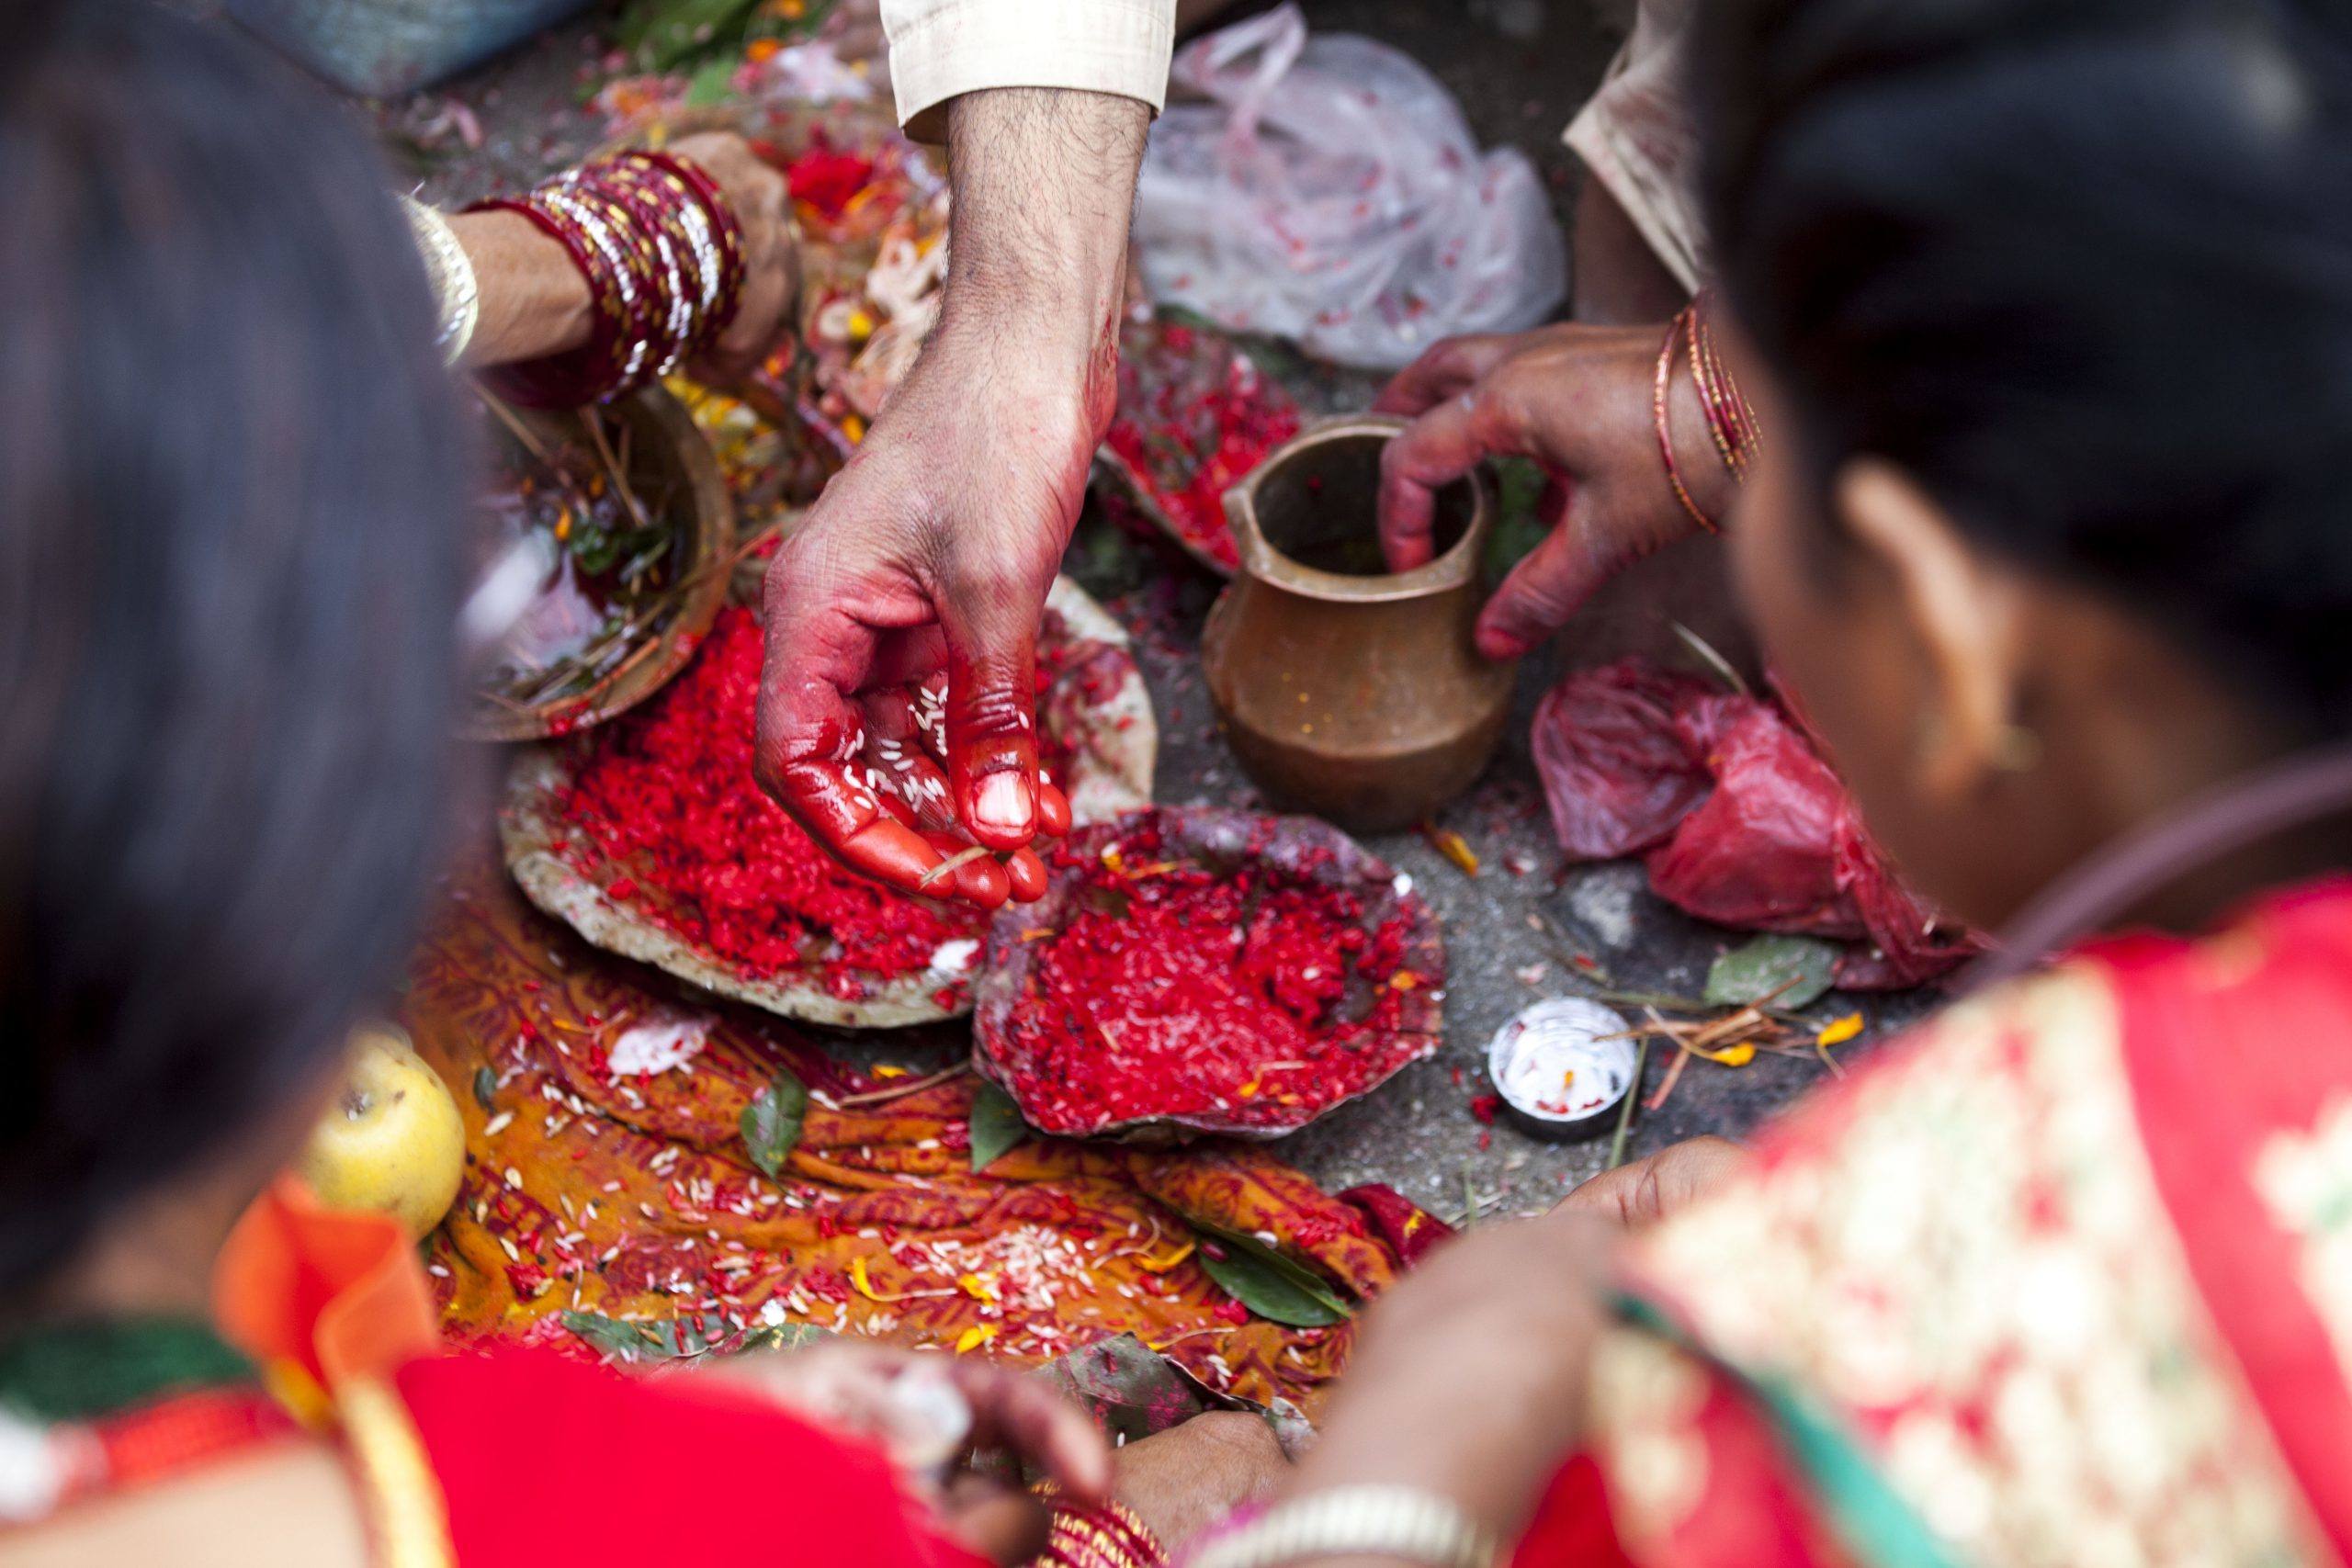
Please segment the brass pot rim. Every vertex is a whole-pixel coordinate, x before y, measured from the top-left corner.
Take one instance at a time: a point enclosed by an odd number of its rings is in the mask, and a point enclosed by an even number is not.
[[[1409,422],[1401,417],[1369,412],[1331,416],[1316,422],[1268,455],[1241,482],[1226,492],[1222,502],[1238,547],[1244,575],[1306,597],[1338,603],[1375,604],[1414,600],[1461,588],[1471,581],[1483,557],[1486,536],[1492,525],[1493,504],[1489,482],[1483,469],[1475,469],[1464,479],[1471,492],[1470,516],[1461,536],[1443,555],[1408,572],[1366,575],[1329,572],[1302,563],[1267,542],[1256,521],[1259,490],[1278,469],[1301,454],[1319,446],[1370,438],[1385,443],[1402,432]]]

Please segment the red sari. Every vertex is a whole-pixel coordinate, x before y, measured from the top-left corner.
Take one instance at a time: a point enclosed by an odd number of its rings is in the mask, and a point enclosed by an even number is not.
[[[660,1562],[859,1563],[882,1568],[976,1568],[979,1561],[948,1540],[876,1448],[809,1425],[753,1393],[688,1376],[644,1382],[539,1349],[445,1354],[416,1251],[388,1218],[322,1211],[288,1185],[259,1201],[223,1251],[215,1313],[226,1336],[255,1360],[277,1402],[335,1435],[348,1454],[379,1562],[395,1568],[547,1562],[582,1568]]]
[[[1959,1005],[1762,1139],[1749,1174],[1638,1244],[1636,1320],[1605,1340],[1596,1361],[1591,1452],[1564,1473],[1519,1554],[1540,1568],[1628,1561],[1656,1568],[1833,1564],[2345,1563],[2352,1554],[2352,883],[2335,880],[2272,898],[2202,942],[2137,936],[2094,944],[2052,971]]]

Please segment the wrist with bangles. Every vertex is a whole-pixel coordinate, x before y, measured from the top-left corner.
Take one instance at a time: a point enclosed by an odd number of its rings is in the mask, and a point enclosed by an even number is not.
[[[1394,1560],[1430,1568],[1493,1568],[1500,1554],[1498,1540],[1458,1505],[1439,1494],[1403,1484],[1360,1484],[1308,1493],[1258,1510],[1243,1510],[1186,1546],[1182,1568],[1276,1568],[1324,1559],[1365,1557]]]
[[[1711,293],[1703,290],[1668,322],[1657,366],[1653,403],[1656,433],[1668,484],[1681,508],[1707,533],[1720,532],[1720,525],[1702,509],[1690,491],[1676,452],[1670,412],[1675,369],[1679,359],[1688,355],[1694,388],[1715,452],[1736,486],[1744,481],[1761,446],[1761,429],[1752,406],[1734,381],[1713,336]]]
[[[481,201],[466,210],[515,212],[560,244],[588,283],[593,321],[588,344],[570,352],[488,372],[484,379],[509,400],[533,407],[562,407],[610,400],[662,378],[714,344],[732,321],[746,266],[741,226],[715,181],[694,163],[671,153],[631,150],[560,175],[520,197]]]

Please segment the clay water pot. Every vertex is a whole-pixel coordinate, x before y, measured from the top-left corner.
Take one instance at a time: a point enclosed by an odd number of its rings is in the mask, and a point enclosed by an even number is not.
[[[1513,667],[1482,659],[1471,639],[1483,595],[1481,566],[1495,504],[1483,474],[1442,491],[1435,523],[1436,559],[1408,573],[1387,572],[1376,539],[1380,451],[1405,423],[1388,416],[1355,415],[1321,422],[1276,450],[1224,501],[1240,558],[1236,578],[1212,608],[1202,645],[1208,686],[1233,750],[1250,776],[1282,807],[1309,811],[1359,833],[1390,830],[1419,822],[1469,786],[1489,761],[1502,730],[1512,693]]]

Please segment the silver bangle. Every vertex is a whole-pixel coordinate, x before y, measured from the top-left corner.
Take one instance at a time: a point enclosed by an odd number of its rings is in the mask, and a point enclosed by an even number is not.
[[[467,349],[479,321],[480,304],[476,276],[469,258],[444,216],[409,197],[401,201],[425,265],[440,314],[435,341],[446,364],[455,364]]]
[[[1215,1539],[1187,1561],[1186,1568],[1278,1568],[1310,1558],[1367,1556],[1400,1559],[1435,1568],[1492,1568],[1498,1551],[1494,1538],[1453,1501],[1408,1486],[1366,1484],[1314,1493],[1277,1505],[1241,1529]]]

